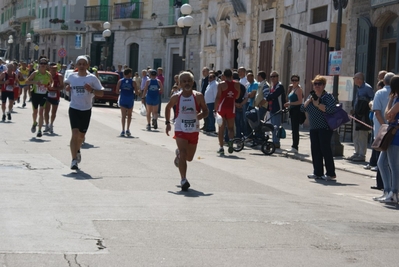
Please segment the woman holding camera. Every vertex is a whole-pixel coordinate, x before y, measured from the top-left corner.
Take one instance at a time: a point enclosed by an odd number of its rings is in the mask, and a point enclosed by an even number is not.
[[[335,100],[333,96],[325,91],[326,81],[324,77],[317,75],[312,82],[313,86],[313,89],[305,102],[301,107],[301,111],[305,111],[308,112],[308,117],[310,125],[310,131],[311,151],[313,167],[313,174],[309,174],[308,178],[314,179],[335,180],[336,176],[333,155],[331,147],[331,141],[333,132],[329,127],[323,114],[326,113],[330,114],[335,112]],[[323,174],[324,167],[323,160],[326,168],[326,175]]]

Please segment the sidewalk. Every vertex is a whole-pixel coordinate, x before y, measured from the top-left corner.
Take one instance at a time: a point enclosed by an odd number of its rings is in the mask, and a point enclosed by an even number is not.
[[[345,158],[351,156],[354,152],[353,142],[348,142],[349,138],[346,138],[346,142],[342,142],[342,136],[340,136],[340,141],[344,148],[343,156],[339,157],[334,157],[335,166],[337,170],[347,171],[352,173],[370,177],[371,179],[376,177],[376,171],[365,170],[363,166],[367,165],[372,151],[369,144],[366,156],[366,162],[355,162],[346,160]],[[287,137],[280,140],[281,145],[281,149],[276,150],[276,154],[277,153],[283,154],[290,158],[297,159],[303,161],[312,162],[310,147],[310,143],[309,128],[301,128],[300,130],[299,153],[287,153],[284,149],[290,149],[292,144],[292,138],[290,126],[287,122],[282,125],[286,129]]]
[[[292,142],[291,127],[289,123],[284,123],[282,124],[286,131],[286,138],[280,140],[281,148],[276,150],[276,154],[290,158],[308,162],[312,162],[310,147],[310,142],[309,129],[301,126],[300,130],[299,153],[288,153],[284,150],[291,148]],[[351,156],[354,152],[353,143],[348,141],[349,139],[347,136],[345,142],[342,142],[342,136],[340,136],[339,139],[341,143],[344,146],[343,151],[344,155],[339,157],[334,157],[335,166],[337,170],[341,170],[360,175],[370,178],[376,178],[376,171],[365,170],[363,166],[367,165],[371,155],[371,149],[369,144],[366,155],[366,162],[354,162],[346,160],[345,158]],[[164,122],[164,108],[167,103],[168,99],[162,99],[161,115],[160,120]],[[141,104],[137,104],[139,105],[135,105],[135,112],[140,114],[140,111],[139,111]]]

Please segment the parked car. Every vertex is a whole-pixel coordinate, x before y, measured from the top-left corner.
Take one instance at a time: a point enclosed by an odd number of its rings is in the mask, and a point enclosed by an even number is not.
[[[104,95],[101,97],[94,97],[93,100],[93,104],[96,103],[107,103],[107,101],[111,107],[115,103],[117,103],[119,96],[118,92],[116,90],[116,86],[119,79],[119,75],[117,73],[113,72],[102,71],[98,71],[98,77],[101,83],[104,88]],[[64,96],[65,100],[70,100],[70,94],[65,89],[65,85],[62,93]],[[67,70],[64,76],[64,83],[68,76],[75,70]]]
[[[70,102],[70,96],[69,92],[66,92],[65,85],[65,81],[68,77],[70,74],[74,72],[74,70],[70,69],[68,71],[67,69],[64,75],[64,87],[62,91],[61,92],[61,96],[64,97],[65,100],[69,100]]]
[[[117,91],[116,86],[120,78],[118,73],[114,72],[104,71],[98,71],[98,77],[101,83],[104,88],[104,95],[101,97],[95,96],[93,99],[93,104],[96,103],[104,103],[108,102],[112,108],[113,104],[118,102],[119,94]]]

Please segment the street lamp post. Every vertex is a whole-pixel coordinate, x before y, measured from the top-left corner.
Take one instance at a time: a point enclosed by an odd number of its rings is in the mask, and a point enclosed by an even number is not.
[[[177,21],[178,26],[182,29],[183,39],[183,52],[182,56],[183,66],[183,70],[187,69],[186,68],[186,40],[189,29],[193,24],[194,20],[192,16],[190,16],[192,9],[191,5],[187,4],[185,4],[181,6],[180,10],[183,16],[180,17]]]
[[[30,45],[32,40],[31,38],[31,34],[29,33],[27,33],[26,38],[27,46],[26,59],[27,63],[31,63],[29,62],[30,56]]]
[[[13,36],[11,35],[9,35],[8,43],[10,46],[10,54],[9,56],[11,62],[12,59],[13,45],[14,39],[13,41]]]
[[[108,69],[107,68],[107,64],[108,52],[108,45],[111,34],[111,29],[110,31],[111,25],[109,22],[105,22],[103,25],[104,30],[102,34],[102,35],[105,39],[104,52],[104,70]]]

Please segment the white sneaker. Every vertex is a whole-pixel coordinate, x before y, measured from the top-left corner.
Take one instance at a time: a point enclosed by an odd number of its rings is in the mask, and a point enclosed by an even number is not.
[[[78,170],[78,164],[77,160],[73,159],[75,160],[72,160],[71,165],[71,169],[74,170]]]
[[[385,199],[388,194],[388,192],[384,192],[382,196],[376,197],[371,198],[375,201],[379,201],[383,199]]]
[[[54,125],[50,124],[49,129],[50,134],[53,134],[53,126]]]
[[[393,197],[394,195],[392,191],[390,191],[385,197],[379,200],[379,202],[384,203],[392,203],[393,201]]]
[[[45,125],[45,128],[43,132],[46,132],[44,133],[49,132],[49,126],[47,125]]]
[[[286,152],[293,153],[298,153],[298,150],[292,147],[290,149],[286,149]]]

